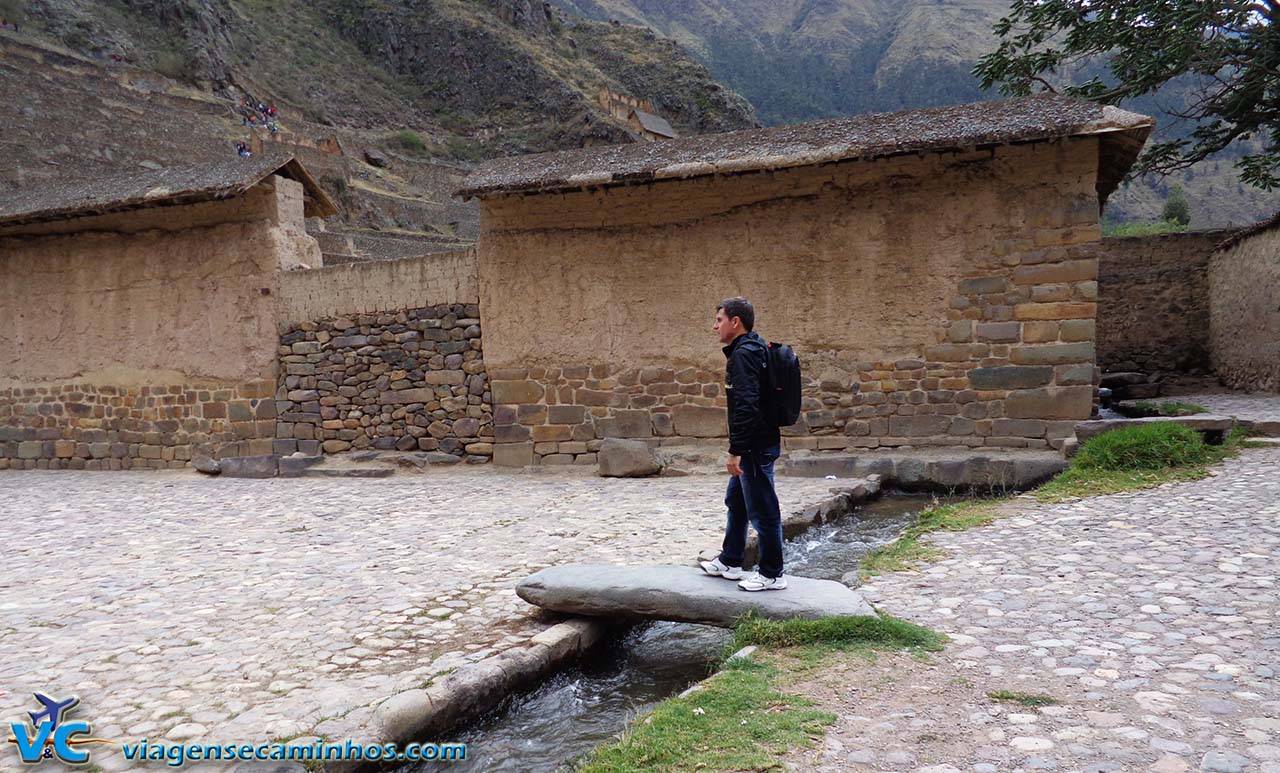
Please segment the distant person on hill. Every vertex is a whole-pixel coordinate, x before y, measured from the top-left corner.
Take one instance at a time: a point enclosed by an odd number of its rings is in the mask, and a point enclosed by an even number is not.
[[[236,142],[236,148],[237,152],[240,157],[250,157],[252,154],[247,144],[243,142]]]

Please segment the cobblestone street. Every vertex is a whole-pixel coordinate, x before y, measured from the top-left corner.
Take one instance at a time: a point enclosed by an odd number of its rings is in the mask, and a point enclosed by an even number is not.
[[[931,536],[950,556],[921,570],[885,575],[864,586],[867,598],[882,609],[949,634],[953,642],[925,664],[904,655],[882,656],[871,666],[856,658],[839,659],[804,689],[840,717],[818,749],[792,755],[803,770],[950,773],[957,771],[1193,771],[1280,773],[1280,450],[1246,450],[1211,479],[1053,505],[1016,500],[1010,515],[982,528]],[[1037,708],[992,701],[986,693],[1001,690],[1052,697],[1061,704]]]
[[[0,717],[7,724],[33,709],[32,691],[81,697],[77,716],[92,721],[95,735],[111,739],[226,740],[260,741],[323,732],[370,714],[369,704],[398,691],[418,686],[433,675],[521,642],[546,627],[513,592],[514,583],[538,568],[569,561],[617,563],[687,561],[703,548],[718,545],[723,524],[723,475],[624,481],[570,473],[531,475],[489,469],[462,468],[379,480],[218,480],[191,473],[6,472],[0,475],[0,523],[5,524],[3,572],[0,576]],[[784,478],[779,485],[785,513],[826,497],[830,481]],[[109,771],[128,764],[96,751],[93,761]],[[16,768],[16,755],[5,754],[0,769]]]

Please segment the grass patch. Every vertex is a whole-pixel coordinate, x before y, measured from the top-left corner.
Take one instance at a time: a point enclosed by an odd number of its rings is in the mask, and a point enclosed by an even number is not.
[[[987,693],[987,697],[994,701],[1001,702],[1010,702],[1029,707],[1036,707],[1056,705],[1061,702],[1050,696],[1005,690],[995,690]]]
[[[1178,401],[1165,401],[1158,403],[1151,401],[1138,401],[1132,406],[1145,416],[1164,416],[1168,417],[1185,416],[1207,413],[1207,409],[1202,406]]]
[[[682,698],[671,698],[659,704],[618,741],[598,748],[575,766],[575,770],[597,773],[683,769],[736,770],[760,770],[776,768],[778,755],[795,746],[808,746],[837,720],[835,714],[814,709],[812,700],[779,692],[773,685],[776,669],[748,658],[731,659],[724,670],[704,681],[702,689]]]
[[[942,553],[941,549],[922,543],[919,538],[927,533],[940,530],[959,531],[988,523],[994,519],[996,514],[995,508],[1003,499],[976,499],[963,502],[938,505],[923,510],[912,525],[906,528],[898,540],[878,547],[868,552],[861,561],[861,570],[868,575],[902,570],[938,558]]]
[[[1104,237],[1120,237],[1143,236],[1167,233],[1179,233],[1188,231],[1188,226],[1171,220],[1165,220],[1157,222],[1139,222],[1135,221],[1119,222],[1112,222],[1104,221],[1102,225],[1102,233]]]
[[[1098,435],[1088,440],[1080,449],[1072,461],[1071,467],[1082,470],[1113,471],[1145,471],[1207,464],[1221,457],[1204,440],[1198,431],[1179,424],[1159,422],[1125,427]]]
[[[405,150],[416,153],[421,153],[425,151],[426,145],[419,134],[409,129],[403,129],[393,134],[391,137],[392,142]]]
[[[734,637],[727,649],[734,651],[749,645],[777,647],[790,647],[818,644],[841,646],[865,646],[877,649],[921,649],[929,651],[939,651],[946,640],[946,636],[930,629],[887,615],[875,616],[832,616],[816,619],[769,620],[748,612],[736,625]]]
[[[1041,502],[1056,502],[1068,499],[1137,490],[1167,483],[1199,480],[1208,474],[1210,465],[1236,454],[1239,449],[1259,445],[1248,442],[1249,430],[1239,426],[1232,428],[1220,446],[1206,444],[1200,432],[1171,422],[1125,427],[1096,436],[1085,443],[1066,470],[1030,494]]]

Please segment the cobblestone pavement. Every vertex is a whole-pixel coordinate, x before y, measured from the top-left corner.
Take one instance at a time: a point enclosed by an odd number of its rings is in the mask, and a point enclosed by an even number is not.
[[[1204,407],[1214,414],[1232,416],[1242,419],[1256,421],[1280,422],[1280,394],[1268,393],[1252,393],[1224,392],[1181,395],[1167,399],[1180,401]]]
[[[1240,771],[1280,773],[1280,449],[1246,450],[1211,479],[1051,505],[1016,499],[1009,515],[983,528],[935,535],[949,557],[917,571],[887,575],[864,586],[867,598],[884,610],[948,633],[954,641],[926,665],[904,655],[880,657],[872,666],[844,657],[802,688],[840,716],[818,749],[792,754],[799,770],[949,773],[956,771]],[[1000,690],[1050,696],[1062,704],[1040,708],[994,702],[986,693]]]
[[[618,563],[683,561],[720,542],[724,476],[621,480],[567,473],[537,474],[457,468],[382,480],[217,480],[190,473],[0,472],[0,515],[4,548],[0,574],[0,727],[26,716],[34,691],[81,697],[77,716],[93,722],[95,736],[116,739],[255,741],[323,732],[369,715],[369,703],[421,684],[434,674],[522,642],[548,625],[514,595],[514,583],[538,568],[569,561]],[[785,513],[827,497],[828,480],[783,478],[778,485]],[[128,766],[121,758],[95,753],[94,762],[109,770]],[[0,769],[16,767],[18,757],[4,754]]]

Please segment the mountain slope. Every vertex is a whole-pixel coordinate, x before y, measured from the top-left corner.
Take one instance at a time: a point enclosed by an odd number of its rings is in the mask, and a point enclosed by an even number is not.
[[[992,25],[1009,10],[1008,0],[638,0],[553,0],[557,5],[587,17],[647,26],[677,40],[707,65],[713,75],[748,98],[765,124],[791,123],[825,117],[989,99],[999,94],[982,91],[969,73],[979,57],[996,47]],[[1137,180],[1109,200],[1107,217],[1116,220],[1157,220],[1168,186],[1176,182],[1186,190],[1192,205],[1193,228],[1250,224],[1280,208],[1280,197],[1236,184],[1231,152],[1221,157],[1198,165],[1188,173]],[[1157,116],[1157,136],[1187,131],[1162,108],[1186,98],[1186,84],[1175,84],[1164,94],[1139,100],[1124,107]]]

